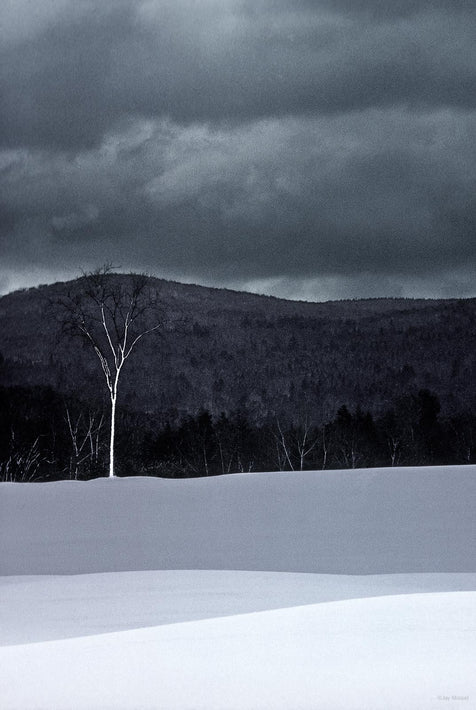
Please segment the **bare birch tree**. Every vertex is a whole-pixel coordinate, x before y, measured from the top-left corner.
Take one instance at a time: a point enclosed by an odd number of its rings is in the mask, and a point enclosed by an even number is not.
[[[119,385],[125,363],[143,337],[158,330],[165,324],[159,313],[157,292],[149,286],[149,278],[144,274],[134,274],[122,275],[112,273],[113,267],[108,264],[92,272],[85,273],[79,281],[79,287],[59,302],[62,310],[63,327],[66,332],[79,337],[91,347],[98,358],[109,394],[110,404],[109,478],[115,476],[115,448],[116,414]]]
[[[298,425],[295,425],[285,431],[281,425],[279,419],[275,419],[278,433],[272,432],[279,450],[281,448],[281,456],[278,452],[278,457],[280,468],[287,462],[291,471],[296,469],[295,463],[297,460],[299,470],[304,470],[306,460],[319,443],[319,437],[316,428],[311,425],[308,415],[306,414]]]
[[[82,411],[74,418],[68,406],[65,409],[66,413],[65,417],[71,442],[71,452],[68,469],[70,478],[77,480],[83,464],[88,463],[89,466],[97,464],[99,457],[99,448],[100,434],[103,426],[104,416],[102,412],[100,416],[97,412],[88,412],[87,417]]]

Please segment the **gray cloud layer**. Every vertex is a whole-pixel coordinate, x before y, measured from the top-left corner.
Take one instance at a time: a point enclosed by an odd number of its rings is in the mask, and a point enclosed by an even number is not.
[[[465,295],[476,292],[476,146],[476,60],[474,3],[456,0],[351,0],[269,0],[259,3],[248,0],[161,1],[53,0],[34,10],[27,0],[8,0],[4,13],[0,77],[3,110],[0,119],[1,256],[5,289],[22,281],[46,279],[107,260],[169,276],[304,297],[396,294]]]

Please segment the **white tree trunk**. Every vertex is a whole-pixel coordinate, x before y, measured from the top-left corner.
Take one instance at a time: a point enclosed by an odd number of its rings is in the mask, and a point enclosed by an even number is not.
[[[110,444],[109,467],[109,477],[114,477],[114,454],[115,432],[116,401],[117,393],[111,395],[111,416],[110,439]]]

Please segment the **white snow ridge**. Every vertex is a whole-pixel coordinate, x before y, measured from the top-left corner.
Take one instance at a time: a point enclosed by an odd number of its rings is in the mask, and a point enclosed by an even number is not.
[[[28,484],[0,483],[0,709],[9,710],[415,710],[476,707],[476,466],[285,473],[239,474],[206,479],[178,480],[140,478]]]

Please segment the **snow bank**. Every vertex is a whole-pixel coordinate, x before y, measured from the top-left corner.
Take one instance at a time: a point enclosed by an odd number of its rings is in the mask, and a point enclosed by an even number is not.
[[[476,573],[442,574],[366,575],[357,576],[270,572],[173,570],[124,572],[64,576],[0,577],[0,646],[92,635],[162,625],[340,600],[420,592],[476,591]]]
[[[318,472],[233,475],[207,479],[171,480],[149,478],[99,479],[88,482],[62,482],[39,484],[0,484],[0,570],[3,575],[68,574],[136,570],[171,569],[257,570],[343,574],[373,574],[423,572],[476,572],[476,522],[473,509],[476,496],[476,466],[459,467],[405,468]]]
[[[474,672],[474,640],[476,632],[476,592],[465,592],[384,597],[336,602],[150,628],[91,637],[0,648],[0,696],[5,710],[94,710],[244,710],[429,710],[443,707],[473,708],[476,697],[476,676]]]
[[[476,522],[474,516],[476,466],[241,475],[180,481],[139,478],[41,484],[0,484],[0,616],[0,694],[2,710],[260,710],[392,710],[474,706],[476,691],[474,668],[476,628]]]

